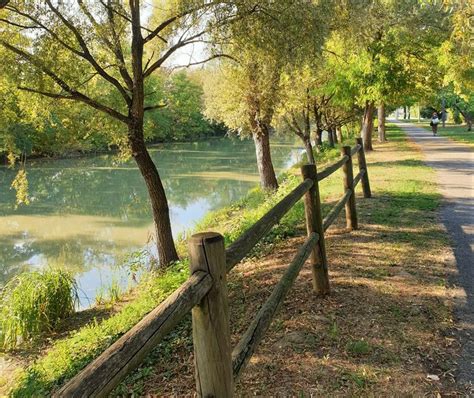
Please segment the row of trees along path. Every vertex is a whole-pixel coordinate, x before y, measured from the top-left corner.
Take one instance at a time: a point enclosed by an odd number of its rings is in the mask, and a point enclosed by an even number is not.
[[[207,71],[206,117],[224,123],[228,128],[253,138],[261,184],[264,189],[275,190],[278,186],[270,154],[270,132],[273,127],[285,126],[303,140],[310,163],[314,161],[310,137],[310,114],[316,131],[316,143],[321,144],[322,129],[328,129],[330,141],[340,140],[340,127],[363,116],[362,131],[364,150],[372,150],[373,114],[378,106],[380,116],[384,118],[384,104],[399,102],[421,86],[429,89],[438,69],[425,60],[445,42],[449,40],[455,24],[442,28],[451,15],[463,15],[465,6],[440,7],[435,3],[408,0],[401,3],[395,0],[373,1],[368,9],[356,1],[342,5],[336,1],[312,2],[304,0],[218,0],[199,2],[194,0],[162,1],[159,8],[152,2],[139,1],[46,0],[42,1],[0,0],[1,17],[0,58],[7,60],[2,65],[15,93],[7,104],[15,104],[19,92],[61,100],[61,104],[75,102],[92,108],[113,126],[114,136],[110,143],[117,144],[134,158],[147,186],[153,217],[160,265],[165,266],[178,259],[171,231],[168,203],[160,175],[146,148],[144,124],[149,114],[165,106],[153,93],[150,82],[159,73],[167,73],[176,66],[172,61],[184,47],[198,45],[208,49],[201,60],[178,66],[193,66],[214,60]],[[0,134],[10,126],[1,119]],[[6,96],[13,92],[0,84]],[[25,113],[35,113],[30,109],[20,109]],[[383,122],[378,125],[383,134]]]
[[[192,311],[193,337],[196,383],[196,389],[199,397],[232,397],[233,387],[264,336],[305,262],[310,257],[314,294],[324,297],[330,293],[330,284],[324,234],[344,207],[347,229],[353,230],[358,228],[355,188],[361,181],[365,199],[372,196],[361,138],[353,148],[343,146],[340,160],[318,173],[315,164],[304,165],[301,170],[303,182],[278,203],[228,247],[224,248],[224,238],[217,233],[207,232],[194,235],[189,239],[189,250],[191,275],[188,280],[133,328],[119,339],[82,371],[62,387],[54,396],[61,397],[107,396],[129,372],[138,367],[147,354],[171,331],[186,314]],[[269,297],[260,309],[237,345],[231,350],[226,276],[303,196],[304,200],[307,239],[299,250]],[[342,168],[344,195],[323,219],[320,200],[319,182]],[[357,154],[359,171],[354,177],[352,157]]]

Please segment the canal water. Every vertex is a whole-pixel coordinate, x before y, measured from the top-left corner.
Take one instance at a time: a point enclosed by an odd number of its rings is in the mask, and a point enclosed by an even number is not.
[[[123,286],[127,277],[120,266],[128,261],[130,253],[150,249],[152,255],[153,226],[147,193],[144,182],[134,162],[120,163],[114,154],[55,160],[42,159],[27,161],[30,205],[15,208],[15,193],[10,187],[16,172],[5,167],[0,168],[0,287],[16,274],[26,270],[39,269],[48,265],[59,265],[73,272],[79,285],[82,309],[92,304],[98,291],[114,282]],[[221,208],[242,197],[259,182],[253,142],[227,138],[196,142],[164,144],[152,147],[150,151],[161,175],[169,202],[174,236],[193,227],[207,212]],[[297,143],[275,139],[271,147],[275,168],[279,172],[297,161],[302,154]]]

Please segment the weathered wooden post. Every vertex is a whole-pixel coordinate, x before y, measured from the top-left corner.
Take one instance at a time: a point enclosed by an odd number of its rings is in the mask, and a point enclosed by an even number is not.
[[[358,137],[360,138],[356,138],[356,142],[361,148],[358,152],[358,157],[359,171],[365,170],[361,180],[363,191],[364,197],[366,198],[370,198],[371,196],[371,192],[368,173],[365,156],[365,152],[363,146],[362,138]]]
[[[358,227],[355,198],[355,191],[353,187],[353,169],[351,151],[351,146],[343,146],[342,149],[342,154],[348,156],[348,161],[344,164],[342,168],[344,175],[344,180],[343,178],[345,192],[349,188],[352,192],[348,200],[345,205],[346,219],[346,225],[349,230],[354,230],[358,228]]]
[[[309,179],[313,180],[313,185],[310,190],[306,193],[304,199],[306,224],[308,237],[313,232],[318,233],[319,237],[318,243],[312,251],[310,259],[312,264],[313,286],[315,293],[320,296],[328,295],[330,292],[329,278],[324,236],[324,231],[322,223],[322,218],[319,186],[317,178],[317,170],[315,164],[308,164],[302,166],[301,170],[303,179]]]
[[[198,305],[193,308],[192,313],[193,335],[195,370],[197,396],[202,397],[221,397],[225,398],[233,396],[233,383],[229,321],[228,298],[226,278],[226,267],[224,239],[219,233],[208,232],[194,235],[189,240],[190,266],[191,272],[202,271],[208,272],[213,277],[213,285],[209,292]]]

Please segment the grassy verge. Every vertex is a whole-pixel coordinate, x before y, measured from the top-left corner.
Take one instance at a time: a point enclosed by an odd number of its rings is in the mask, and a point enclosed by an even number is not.
[[[10,395],[16,397],[47,396],[65,381],[73,376],[106,348],[134,325],[146,314],[162,301],[188,277],[188,268],[186,259],[162,273],[148,275],[147,277],[125,302],[119,303],[119,309],[112,309],[109,315],[100,320],[94,320],[86,325],[75,330],[46,348],[34,363],[17,372]],[[268,195],[257,189],[251,191],[247,197],[232,206],[208,215],[196,228],[196,230],[219,230],[224,236],[227,243],[231,242],[258,219],[302,180],[297,172],[290,172],[281,177],[281,186],[277,194]],[[295,235],[297,231],[296,227],[303,216],[303,207],[301,202],[290,212],[285,217],[256,249],[254,255],[268,251],[278,242],[287,237]],[[339,149],[328,149],[318,155],[318,161],[324,162],[336,158],[339,154]],[[181,254],[187,252],[183,241],[178,244]],[[181,328],[172,334],[169,341],[179,335]],[[165,342],[161,348],[165,347],[166,352],[170,344]],[[150,357],[153,362],[153,353]],[[138,375],[132,375],[132,379]]]
[[[332,295],[324,301],[311,295],[311,273],[308,266],[304,269],[237,386],[236,396],[442,396],[462,394],[452,379],[456,343],[450,332],[452,325],[450,303],[446,284],[447,274],[453,271],[449,264],[450,252],[445,233],[438,222],[436,210],[440,200],[434,181],[434,172],[424,165],[420,154],[397,128],[389,127],[390,142],[376,146],[375,152],[368,155],[369,171],[374,197],[368,201],[358,196],[359,230],[349,233],[342,228],[343,216],[329,232],[327,242]],[[270,254],[249,259],[234,269],[229,277],[232,342],[234,346],[260,306],[265,300],[304,239],[301,207],[296,206],[290,223],[294,235],[276,244]],[[147,358],[140,368],[117,389],[115,396],[129,395],[183,396],[192,394],[194,382],[189,318]],[[342,191],[340,176],[336,175],[321,184],[326,203],[334,202]],[[223,214],[222,219],[228,219],[231,213]]]
[[[440,125],[438,128],[438,135],[446,137],[454,141],[469,144],[470,146],[474,146],[474,131],[467,131],[467,126],[463,125],[456,125],[446,124],[446,127],[444,128]],[[422,123],[422,127],[423,127],[431,132],[431,128],[428,123]]]

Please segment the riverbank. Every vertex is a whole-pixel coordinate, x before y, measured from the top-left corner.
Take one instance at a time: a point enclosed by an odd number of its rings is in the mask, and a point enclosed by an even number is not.
[[[50,160],[76,159],[99,156],[102,155],[118,155],[120,151],[117,145],[109,145],[111,146],[100,148],[96,148],[88,150],[72,150],[62,153],[31,153],[27,155],[27,159],[32,160],[39,160],[43,159]],[[153,140],[146,143],[147,148],[156,148],[164,144],[187,143],[206,141],[228,137],[228,131],[221,132],[206,135],[205,134],[191,137],[187,137],[174,140]],[[0,153],[0,166],[9,166],[8,153]]]
[[[439,202],[431,170],[422,165],[419,154],[406,141],[399,131],[391,129],[389,133],[390,142],[377,147],[368,157],[374,199],[358,201],[361,230],[347,235],[340,225],[330,231],[328,245],[333,295],[327,300],[312,299],[308,269],[303,273],[238,387],[238,394],[285,395],[298,393],[379,395],[391,391],[413,394],[456,390],[449,373],[456,344],[450,335],[451,315],[445,276],[452,271],[447,260],[449,251],[445,236],[436,219],[435,212]],[[187,267],[184,261],[159,278],[152,278],[115,314],[70,334],[67,338],[58,341],[17,377],[13,396],[47,395],[76,372],[179,285],[187,277]],[[229,278],[233,341],[237,338],[291,258],[303,233],[303,207],[300,202],[282,221],[249,259],[235,269]],[[117,395],[129,394],[186,395],[193,389],[192,345],[189,336],[189,319],[186,319],[116,391]],[[198,226],[198,230],[218,229],[229,243],[285,195],[301,178],[296,170],[289,173],[277,196],[267,197],[259,191],[252,192],[244,200],[209,217]],[[342,189],[337,174],[324,182],[321,187],[326,210]],[[426,377],[433,374],[441,379],[440,383]]]
[[[15,206],[15,191],[11,189],[0,190],[0,263],[5,271],[0,274],[0,287],[23,270],[38,270],[50,265],[63,266],[75,275],[79,286],[81,308],[89,307],[102,292],[117,281],[124,290],[134,281],[129,278],[128,260],[132,253],[143,252],[145,256],[157,256],[151,237],[153,226],[146,186],[134,160],[118,164],[115,156],[103,155],[78,159],[58,160],[34,160],[28,163],[27,170],[29,205]],[[157,166],[165,188],[170,210],[174,238],[190,229],[209,212],[228,206],[245,196],[259,181],[253,141],[214,139],[200,142],[168,144],[150,148],[150,153]],[[294,140],[275,139],[272,145],[272,158],[276,171],[280,173],[296,161],[300,152]],[[15,170],[0,167],[0,186],[9,187],[16,176]]]

